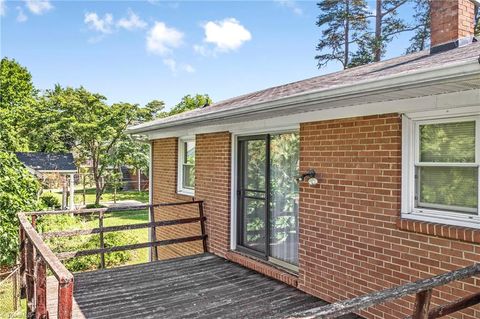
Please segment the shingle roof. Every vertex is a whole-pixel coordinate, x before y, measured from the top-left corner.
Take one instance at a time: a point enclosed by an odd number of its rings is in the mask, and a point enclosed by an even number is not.
[[[194,110],[165,118],[159,119],[141,124],[131,127],[132,130],[155,126],[161,127],[164,124],[176,122],[187,118],[198,117],[224,110],[246,107],[265,102],[279,100],[284,98],[338,88],[349,85],[382,79],[397,75],[413,73],[440,67],[458,64],[472,60],[479,59],[480,51],[480,41],[455,49],[435,54],[430,54],[428,50],[362,66],[336,72],[262,90],[232,98],[215,103],[207,107]]]
[[[55,153],[33,152],[19,152],[15,154],[19,160],[26,166],[38,171],[75,171],[77,170],[72,153]]]

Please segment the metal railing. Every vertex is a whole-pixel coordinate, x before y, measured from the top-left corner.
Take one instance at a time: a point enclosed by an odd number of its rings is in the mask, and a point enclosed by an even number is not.
[[[475,305],[480,303],[480,292],[458,299],[447,304],[430,309],[430,304],[433,288],[445,285],[451,282],[466,279],[480,274],[480,262],[467,267],[449,272],[429,278],[409,283],[396,287],[375,292],[351,299],[342,301],[325,306],[314,308],[295,314],[293,318],[311,319],[316,318],[336,318],[343,315],[359,311],[366,308],[385,303],[412,294],[416,294],[416,298],[412,316],[408,317],[414,319],[432,319],[442,317]]]
[[[58,281],[58,319],[68,319],[72,317],[74,275],[62,264],[61,260],[88,255],[100,254],[100,267],[105,269],[105,254],[112,252],[130,250],[148,247],[153,248],[153,259],[158,260],[156,247],[193,241],[202,240],[204,252],[207,252],[207,237],[205,229],[205,217],[203,211],[203,201],[192,201],[188,202],[166,203],[125,207],[99,208],[75,210],[45,211],[18,213],[20,224],[20,275],[23,279],[22,286],[26,291],[27,305],[27,316],[35,315],[35,318],[48,318],[46,282],[46,272],[47,266]],[[47,215],[58,215],[61,214],[73,214],[77,215],[92,214],[99,214],[99,228],[49,232],[40,234],[35,230],[37,217]],[[99,234],[99,240],[100,248],[87,250],[64,252],[54,254],[43,240],[49,238],[65,237],[91,234]],[[105,247],[103,235],[105,233],[136,229],[151,228],[150,242],[110,247]],[[150,222],[146,223],[105,227],[103,223],[105,213],[138,210],[145,210],[149,210]],[[200,222],[201,230],[201,235],[164,240],[156,240],[156,227],[195,223]],[[184,205],[198,205],[199,217],[160,221],[155,221],[154,209],[159,207],[176,206]],[[31,223],[27,218],[31,216]]]

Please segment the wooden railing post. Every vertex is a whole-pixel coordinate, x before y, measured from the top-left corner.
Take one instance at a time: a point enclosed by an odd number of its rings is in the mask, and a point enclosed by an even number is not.
[[[205,222],[203,205],[203,201],[200,201],[198,204],[200,220],[201,228],[201,235],[204,236],[202,241],[204,253],[208,252],[207,239],[205,235],[206,235],[206,231]]]
[[[26,286],[27,308],[27,317],[33,316],[34,310],[34,257],[35,259],[34,252],[34,248],[31,240],[26,240],[25,245],[26,243],[26,250],[25,248],[26,254],[25,256],[26,260],[26,276],[25,274],[26,282]]]
[[[72,317],[73,292],[73,286],[74,282],[72,280],[67,282],[59,282],[58,295],[58,319],[71,319]]]
[[[157,261],[158,259],[158,250],[156,246],[151,246],[151,259]],[[150,205],[149,210],[150,217],[150,221],[151,223],[155,223],[155,217],[154,206],[152,205]],[[151,232],[150,237],[151,243],[154,243],[156,240],[156,227],[154,226],[152,227],[151,228]]]
[[[19,256],[19,265],[20,287],[20,296],[22,299],[26,297],[26,291],[25,274],[25,270],[26,266],[25,261],[25,256],[26,252],[25,247],[25,231],[21,225],[19,228],[19,251],[20,249]]]
[[[430,305],[432,293],[432,289],[422,291],[416,294],[416,298],[412,319],[428,319],[428,317]]]
[[[35,273],[36,277],[35,284],[36,304],[35,309],[35,319],[48,319],[47,302],[46,277],[46,264],[43,258],[37,254],[35,264]]]
[[[105,248],[104,241],[103,222],[104,217],[104,213],[105,212],[101,211],[99,213],[99,225],[100,231],[99,235],[100,241],[100,248],[103,249]],[[105,253],[102,251],[100,254],[100,265],[101,269],[104,269],[105,267]]]

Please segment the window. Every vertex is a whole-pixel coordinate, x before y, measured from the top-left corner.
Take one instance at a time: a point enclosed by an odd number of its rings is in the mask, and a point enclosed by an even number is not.
[[[479,199],[479,160],[480,146],[479,135],[480,120],[478,116],[466,118],[455,118],[404,122],[405,134],[414,136],[404,136],[404,144],[410,143],[411,159],[405,169],[408,173],[403,175],[404,181],[403,189],[404,195],[402,212],[403,217],[410,217],[422,220],[463,226],[480,228]],[[404,146],[404,151],[409,149]],[[408,158],[408,153],[403,155]]]
[[[194,195],[195,171],[195,139],[179,139],[179,147],[178,168],[177,193],[192,196]]]

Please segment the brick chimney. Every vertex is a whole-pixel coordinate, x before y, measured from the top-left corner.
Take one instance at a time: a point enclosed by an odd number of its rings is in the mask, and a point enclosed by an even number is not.
[[[430,53],[440,52],[455,48],[469,43],[474,42],[475,6],[479,4],[479,0],[431,0],[431,46]]]

